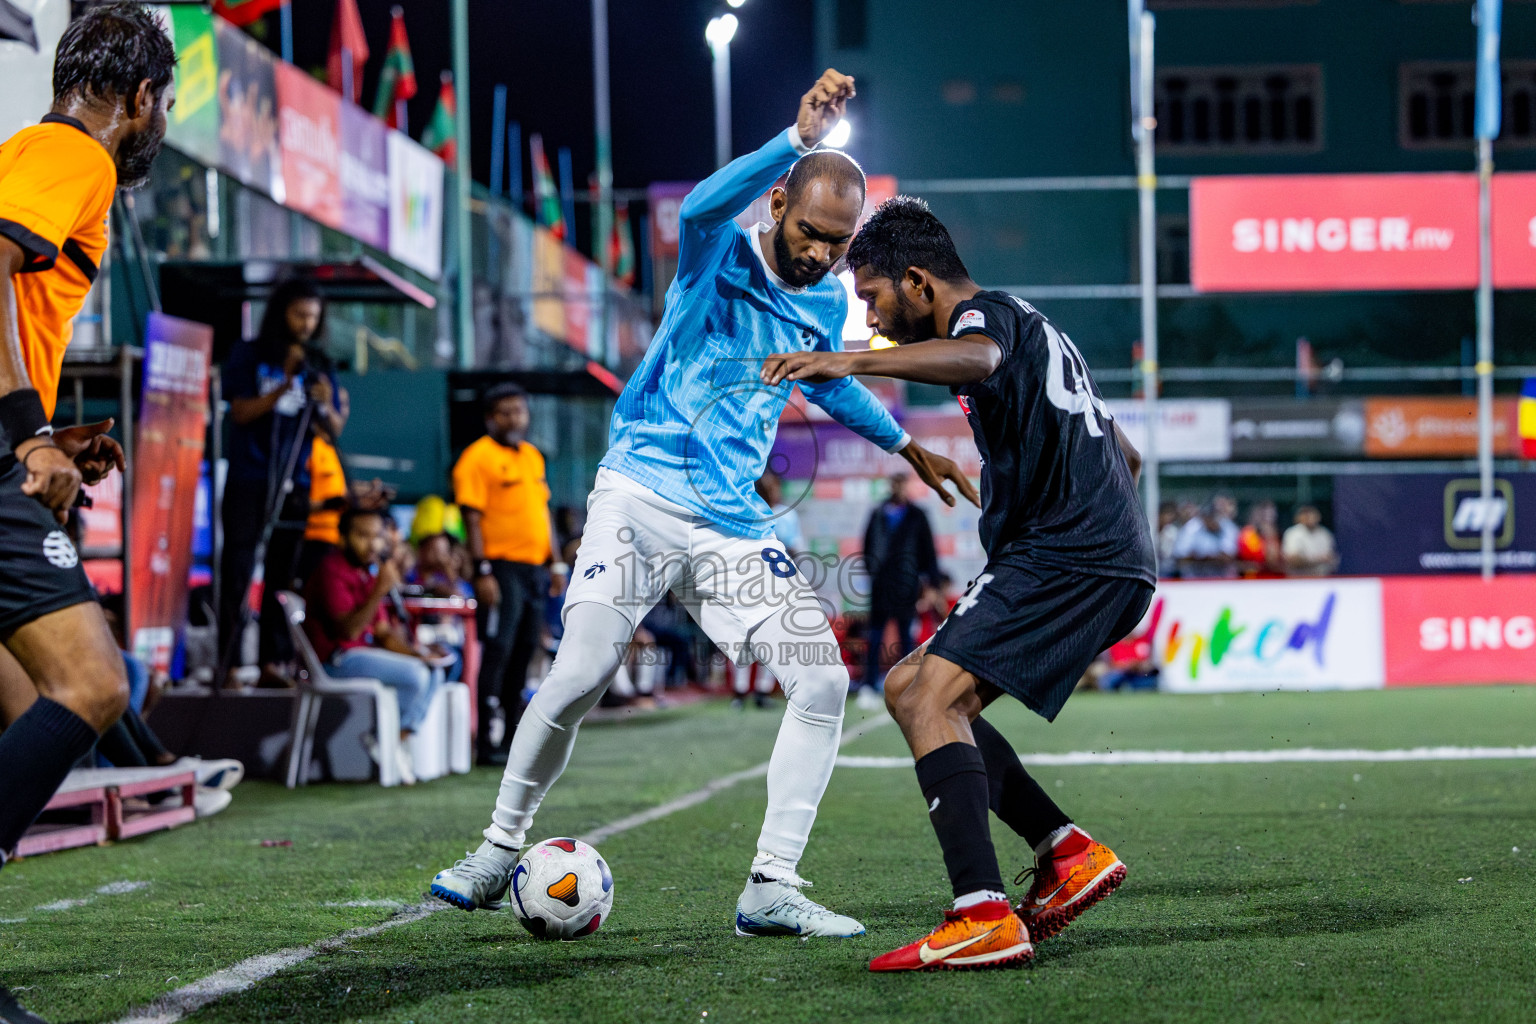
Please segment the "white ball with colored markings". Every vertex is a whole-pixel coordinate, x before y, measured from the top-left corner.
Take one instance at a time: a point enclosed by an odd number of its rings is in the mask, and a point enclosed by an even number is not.
[[[613,877],[608,865],[594,848],[578,840],[567,838],[553,838],[529,847],[514,870],[511,885],[511,907],[520,922],[535,937],[553,940],[574,940],[593,935],[610,916],[613,903]]]

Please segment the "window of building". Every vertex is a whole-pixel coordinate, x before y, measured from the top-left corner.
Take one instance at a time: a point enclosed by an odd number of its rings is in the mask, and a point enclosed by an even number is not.
[[[1450,148],[1462,149],[1473,141],[1476,88],[1475,64],[1471,62],[1410,62],[1399,66],[1399,135],[1402,148],[1414,150]],[[1536,148],[1536,60],[1504,60],[1502,64],[1503,82],[1503,102],[1501,132],[1496,144],[1501,148]]]
[[[1160,151],[1177,154],[1303,153],[1319,151],[1323,144],[1323,76],[1319,65],[1256,65],[1223,67],[1168,67],[1157,70],[1155,113],[1157,121],[1156,143]]]

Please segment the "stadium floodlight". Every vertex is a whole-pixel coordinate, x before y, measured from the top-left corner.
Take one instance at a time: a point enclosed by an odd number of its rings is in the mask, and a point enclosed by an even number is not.
[[[830,148],[839,149],[845,148],[851,137],[851,124],[847,118],[843,118],[833,127],[824,140],[824,145]]]
[[[729,162],[731,145],[730,90],[730,43],[736,33],[739,24],[735,14],[725,13],[710,20],[707,25],[705,35],[710,46],[713,58],[713,82],[715,106],[715,144],[717,169]]]
[[[706,39],[714,50],[719,50],[728,46],[734,37],[739,23],[735,15],[727,13],[711,19],[706,28]]]
[[[730,7],[735,8],[740,8],[745,4],[746,0],[726,0]]]

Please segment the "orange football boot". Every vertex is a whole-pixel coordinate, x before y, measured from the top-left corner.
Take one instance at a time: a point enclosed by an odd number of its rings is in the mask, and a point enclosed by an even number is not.
[[[960,911],[946,910],[944,922],[921,940],[880,956],[869,964],[869,969],[874,972],[994,967],[1023,963],[1034,956],[1027,927],[1004,901],[990,901]]]
[[[1039,856],[1035,867],[1022,872],[1016,882],[1020,883],[1032,873],[1034,882],[1016,911],[1037,943],[1058,934],[1086,910],[1114,891],[1126,877],[1127,868],[1108,847],[1092,839],[1086,832],[1074,825],[1044,856]]]

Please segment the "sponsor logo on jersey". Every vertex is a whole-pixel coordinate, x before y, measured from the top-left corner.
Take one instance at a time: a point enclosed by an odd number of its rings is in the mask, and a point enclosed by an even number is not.
[[[980,310],[972,309],[963,313],[956,324],[955,331],[956,335],[965,330],[972,329],[985,329],[985,314]]]
[[[75,567],[79,562],[78,554],[73,544],[65,533],[59,530],[53,530],[45,537],[43,545],[44,555],[51,564],[60,569],[69,569]]]

